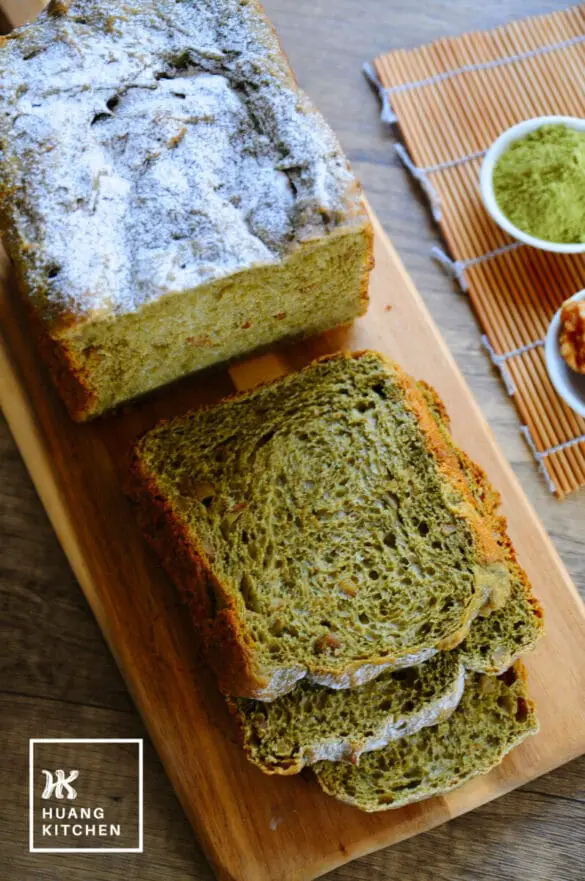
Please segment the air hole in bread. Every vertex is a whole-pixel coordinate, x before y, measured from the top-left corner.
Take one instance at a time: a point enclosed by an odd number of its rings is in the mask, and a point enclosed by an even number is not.
[[[372,391],[378,396],[383,399],[387,399],[387,391],[385,385],[382,383],[378,383],[372,387]]]
[[[520,696],[517,700],[517,709],[515,718],[517,722],[521,723],[525,722],[528,717],[528,705],[525,699]]]
[[[383,541],[386,546],[393,549],[396,548],[396,537],[394,533],[387,533],[384,537]]]

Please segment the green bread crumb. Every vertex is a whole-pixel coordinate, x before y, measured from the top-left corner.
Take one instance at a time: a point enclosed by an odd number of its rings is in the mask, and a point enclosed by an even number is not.
[[[560,123],[541,127],[513,144],[499,159],[494,169],[493,182],[496,200],[501,210],[514,225],[531,236],[552,242],[569,244],[585,242],[585,133],[570,129]]]

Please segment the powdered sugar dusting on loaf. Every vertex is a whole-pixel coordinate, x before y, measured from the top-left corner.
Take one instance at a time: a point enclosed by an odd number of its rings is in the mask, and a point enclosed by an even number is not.
[[[167,294],[182,291],[256,265],[277,262],[301,243],[360,218],[356,185],[333,134],[294,84],[275,50],[275,40],[253,3],[224,0],[148,0],[128,5],[110,0],[72,0],[66,15],[44,13],[36,24],[17,31],[0,52],[0,182],[8,195],[2,208],[13,229],[12,240],[30,259],[27,282],[33,296],[46,298],[53,307],[81,317],[129,313]]]

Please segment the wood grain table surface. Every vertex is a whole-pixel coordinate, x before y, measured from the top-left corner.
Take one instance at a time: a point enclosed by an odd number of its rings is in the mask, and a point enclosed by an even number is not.
[[[4,422],[0,426],[0,788],[0,878],[13,881],[211,881],[212,876],[90,612],[63,555]],[[377,102],[360,73],[361,63],[379,53],[472,29],[493,27],[512,18],[549,12],[564,5],[552,0],[428,0],[418,3],[406,0],[265,0],[300,81],[336,130],[375,209],[425,300],[523,486],[585,598],[585,490],[559,504],[547,491],[520,435],[517,415],[480,345],[480,331],[466,299],[428,258],[437,237],[424,203],[396,160],[389,131],[379,122]],[[327,876],[330,881],[577,881],[585,880],[585,762],[585,757],[518,791],[431,832],[348,865]],[[145,737],[145,854],[33,856],[27,852],[28,737]],[[121,766],[118,773],[131,779],[133,768]],[[22,0],[6,0],[6,8],[15,8]]]

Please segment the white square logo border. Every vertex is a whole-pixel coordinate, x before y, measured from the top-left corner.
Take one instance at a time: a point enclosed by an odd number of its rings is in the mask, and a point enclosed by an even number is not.
[[[143,738],[30,738],[29,743],[29,853],[143,853],[144,838],[143,831]],[[139,765],[138,795],[139,843],[137,848],[113,848],[109,847],[99,848],[39,848],[34,846],[34,745],[41,744],[77,744],[137,744]]]

